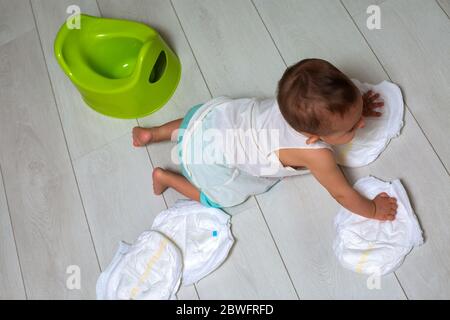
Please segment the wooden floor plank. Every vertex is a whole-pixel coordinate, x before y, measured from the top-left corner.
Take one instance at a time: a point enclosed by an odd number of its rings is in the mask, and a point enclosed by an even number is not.
[[[381,30],[369,30],[366,26],[366,14],[354,14],[354,1],[343,1],[346,6],[391,79],[400,84],[405,96],[405,100],[414,116],[430,142],[449,172],[450,168],[450,131],[443,128],[450,128],[450,109],[448,103],[450,99],[450,40],[450,20],[435,1],[409,0],[391,0],[383,2],[380,6],[381,14]]]
[[[330,61],[339,68],[345,71],[348,76],[352,78],[363,79],[371,83],[377,83],[386,77],[379,64],[368,51],[368,48],[363,38],[359,36],[357,30],[338,1],[327,1],[322,0],[312,3],[306,0],[293,1],[289,0],[280,5],[270,0],[254,0],[255,5],[282,55],[287,65],[291,65],[304,58],[320,58]],[[300,14],[301,20],[297,19]]]
[[[20,1],[0,0],[0,45],[4,44],[35,28],[33,20],[28,19],[29,17],[28,13],[29,5],[28,1]]]
[[[379,7],[380,5],[389,0],[350,0],[354,3],[352,3],[351,13],[354,14],[366,14],[366,17],[369,18],[369,15],[373,14],[373,9],[368,7],[375,5]]]
[[[157,214],[166,208],[164,201],[161,197],[154,196],[152,192],[152,184],[151,169],[145,149],[136,149],[132,147],[130,133],[116,140],[104,147],[96,150],[78,159],[74,163],[82,197],[98,253],[99,259],[102,269],[107,267],[117,248],[118,242],[122,240],[131,243],[144,231],[150,229],[154,218]]]
[[[33,299],[43,298],[50,299],[92,298],[94,294],[93,287],[99,272],[98,263],[81,202],[60,123],[36,30],[32,29],[0,47],[0,113],[0,160],[19,257],[28,298]],[[79,266],[81,273],[81,289],[70,290],[66,285],[67,268],[72,265]],[[22,15],[27,21],[34,19],[27,0]]]
[[[8,207],[4,188],[2,175],[0,170],[0,258],[0,300],[7,299],[25,299],[26,295],[20,269],[20,265],[17,253]]]
[[[246,68],[242,68],[241,62],[234,64],[242,54],[238,48],[240,43],[245,44],[239,47],[244,50],[249,47],[261,45],[262,53],[267,47],[270,51],[269,56],[276,53],[264,33],[260,33],[262,25],[258,23],[253,30],[253,22],[258,22],[258,18],[251,5],[237,1],[216,1],[212,2],[192,1],[174,1],[173,4],[189,43],[193,49],[194,54],[212,95],[229,94],[235,96],[259,93],[270,91],[272,87],[264,71],[258,69],[260,65],[251,61]],[[272,298],[277,299],[284,298],[296,300],[297,296],[256,203],[253,199],[233,210],[232,229],[237,241],[229,257],[222,267],[197,284],[197,290],[201,299],[217,299]],[[232,39],[240,27],[236,25],[231,27],[230,20],[234,16],[246,16],[250,14],[252,19],[245,25],[245,39],[240,39],[234,45]],[[242,85],[250,71],[255,71],[254,77],[259,80],[249,84]],[[277,66],[266,68],[267,73],[274,72]],[[205,97],[201,95],[198,101],[191,101],[192,104],[204,101]],[[195,82],[203,80],[198,77],[189,79]],[[245,74],[240,80],[238,70]],[[213,60],[217,61],[213,64],[209,64]],[[251,34],[246,34],[251,29]],[[220,57],[215,56],[220,52]]]
[[[174,0],[174,4],[204,76],[213,95],[229,95],[235,97],[259,96],[257,97],[273,96],[276,86],[274,79],[280,78],[284,69],[284,65],[263,26],[257,14],[249,1],[212,1],[208,2],[194,1],[180,1]],[[188,19],[187,12],[193,15]],[[250,78],[253,82],[247,83]]]
[[[58,64],[54,56],[53,49],[53,44],[57,33],[59,29],[69,15],[66,11],[69,5],[77,5],[83,13],[92,15],[99,16],[99,12],[95,1],[87,0],[53,0],[37,1],[33,0],[32,5],[36,20],[45,56],[47,67],[49,71],[56,99],[72,159],[76,159],[96,149],[103,147],[109,142],[131,131],[131,128],[136,125],[136,120],[124,120],[107,117],[96,112],[87,106],[83,101],[79,93],[69,79],[64,73]]]
[[[69,5],[78,5],[82,12],[99,16],[100,12],[94,1],[62,1],[48,0],[46,1],[34,1],[33,5],[48,67],[69,147],[74,163],[75,172],[79,181],[81,194],[102,269],[106,268],[114,254],[120,239],[132,243],[140,233],[150,228],[154,217],[166,207],[164,199],[153,195],[151,177],[152,168],[146,150],[132,148],[130,132],[133,126],[137,125],[136,120],[121,120],[109,118],[92,111],[82,101],[77,90],[64,74],[53,57],[52,47],[54,38],[59,27],[67,16],[66,9]],[[182,288],[179,296],[196,299],[195,290]]]

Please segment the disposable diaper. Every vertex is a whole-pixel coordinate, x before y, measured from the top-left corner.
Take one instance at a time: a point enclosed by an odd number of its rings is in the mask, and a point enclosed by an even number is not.
[[[195,283],[217,268],[226,258],[234,242],[230,227],[230,216],[223,212],[222,210],[206,207],[195,201],[185,200],[178,200],[174,206],[162,212],[155,218],[152,229],[160,232],[175,243],[181,250],[183,258],[183,263],[182,284],[186,286]]]
[[[182,258],[180,250],[167,238],[158,232],[154,231],[146,231],[140,235],[133,245],[128,245],[121,242],[113,260],[106,270],[101,274],[97,282],[97,299],[102,300],[161,300],[174,299],[180,283],[182,268]]]
[[[160,300],[175,299],[175,295],[181,283],[188,285],[195,283],[217,268],[226,259],[234,241],[230,227],[230,216],[218,209],[206,207],[197,202],[188,200],[178,200],[174,206],[160,213],[155,219],[151,231],[144,231],[132,245],[121,242],[112,262],[100,276],[97,282],[97,299],[101,300],[134,299],[156,299]]]
[[[423,243],[422,231],[411,206],[405,190],[398,179],[391,182],[385,182],[370,176],[360,179],[355,183],[354,188],[367,198],[372,199],[381,192],[385,192],[390,196],[397,198],[398,207],[395,221],[380,221],[366,218],[352,213],[345,208],[341,207],[334,221],[336,232],[333,248],[338,259],[344,267],[359,273],[383,275],[395,271],[402,263],[405,257],[413,248]]]
[[[333,146],[336,154],[336,159],[338,164],[349,167],[359,167],[367,165],[374,161],[386,147],[392,138],[398,136],[403,125],[403,121],[404,107],[402,94],[398,86],[388,81],[384,81],[377,85],[371,85],[366,83],[362,83],[355,79],[351,79],[360,90],[362,94],[370,90],[380,94],[380,98],[384,101],[384,106],[378,110],[383,114],[379,117],[365,117],[365,127],[357,130],[354,139],[350,142],[346,144]]]

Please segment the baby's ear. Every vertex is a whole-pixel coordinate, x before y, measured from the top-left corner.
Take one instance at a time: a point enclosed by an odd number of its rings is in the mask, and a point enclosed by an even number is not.
[[[320,140],[320,137],[316,135],[311,135],[306,141],[307,144],[309,145],[315,143]]]

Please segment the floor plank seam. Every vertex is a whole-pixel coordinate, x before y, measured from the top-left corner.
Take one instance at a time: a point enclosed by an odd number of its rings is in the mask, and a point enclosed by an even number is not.
[[[169,0],[173,10],[178,22],[181,29],[192,54],[200,73],[210,95],[210,98],[214,97],[213,96],[207,81],[201,67],[199,62],[198,61],[192,46],[183,27],[182,23],[177,12],[172,0]]]
[[[75,162],[78,162],[79,160],[92,154],[112,144],[128,135],[132,135],[128,132],[127,132],[123,134],[110,140],[107,142],[102,144],[97,147],[93,148],[86,152],[82,153],[71,159]]]
[[[148,159],[150,163],[151,169],[154,170],[155,166],[153,162],[152,158],[150,154],[150,152],[147,146],[143,147],[145,148]],[[164,194],[163,192],[161,195],[165,204],[166,208],[169,208],[168,203]],[[136,122],[138,126],[142,126],[141,125],[138,119],[136,119]]]
[[[392,273],[394,274],[395,278],[396,278],[398,283],[400,287],[403,292],[404,296],[405,296],[406,300],[410,300],[402,284],[397,275],[397,272]]]
[[[356,28],[373,54],[377,61],[388,78],[392,82],[393,82],[389,74],[383,65],[370,44],[365,36],[361,30],[343,2],[343,0],[339,0],[341,5],[347,13],[348,18],[349,17]],[[443,162],[436,151],[425,133],[412,112],[405,102],[405,107],[409,112],[413,118],[423,135],[432,149],[439,160],[445,171],[449,174],[449,173]],[[406,292],[401,282],[396,273],[394,273],[397,282],[406,298],[409,300],[408,294]]]
[[[31,0],[28,1],[30,5],[38,40],[40,46],[41,52],[45,65],[47,73],[47,77],[49,82],[53,97],[61,129],[65,143],[67,153],[69,158],[70,164],[77,188],[78,195],[80,200],[88,230],[93,248],[97,261],[98,266],[101,273],[102,270],[97,251],[90,226],[85,207],[81,193],[78,181],[74,167],[72,157],[68,145],[67,140],[62,121],[56,97],[52,80],[48,69],[48,65],[43,48],[43,46],[38,27],[33,6]]]
[[[378,62],[385,74],[391,82],[395,83],[376,54],[374,50],[365,36],[361,30],[343,2],[343,0],[339,0],[342,6],[346,11],[348,16],[360,34]],[[446,173],[450,176],[449,169],[445,165],[443,161],[437,151],[434,147],[430,140],[412,111],[405,102],[405,107],[409,112],[413,118],[423,135],[432,149],[434,153],[438,159]]]
[[[273,242],[274,242],[277,251],[279,255],[283,265],[293,288],[298,300],[301,300],[300,296],[296,287],[293,281],[282,255],[279,249],[270,227],[266,219],[263,211],[256,196],[254,196],[254,198],[256,202],[260,212],[268,230]]]
[[[212,93],[207,82],[203,72],[198,61],[190,42],[189,41],[186,33],[182,25],[182,24],[172,0],[170,0],[170,4],[175,15],[179,25],[183,33],[183,35],[190,49],[191,53],[198,68],[204,83],[209,93],[211,98],[212,98]],[[202,300],[198,291],[197,286],[195,283],[193,286],[199,300]]]
[[[449,20],[450,18],[450,17],[446,10],[444,9],[438,0],[435,0],[435,1],[440,8],[447,17]]]
[[[189,47],[195,62],[207,89],[209,93],[211,98],[212,98],[212,93],[207,82],[203,72],[198,61],[190,42],[189,41],[186,33],[183,27],[180,19],[173,3],[172,0],[170,0],[170,4],[175,15],[179,25],[183,33],[183,35]],[[202,300],[198,291],[196,284],[194,284],[194,289],[196,293],[199,300]]]
[[[145,147],[148,158],[149,161],[152,169],[156,168],[155,167],[152,160],[151,156],[147,147]],[[103,14],[102,14],[100,5],[99,5],[97,0],[95,0],[97,7],[99,13],[102,18],[103,16]],[[163,193],[162,196],[162,197],[165,204],[166,208],[168,208],[168,203]],[[140,123],[138,119],[134,119],[137,125],[140,126]],[[130,133],[125,133],[127,134],[121,135],[118,139]],[[112,142],[108,142],[108,143],[104,145],[107,145]],[[99,149],[98,147],[97,149]]]
[[[267,26],[258,9],[254,2],[254,0],[250,0],[261,21],[272,42],[276,49],[286,68],[288,67],[288,65],[283,56],[270,31]]]
[[[18,260],[20,275],[21,273],[22,284],[25,296],[25,299],[28,300],[28,297],[27,290],[22,269],[20,257],[19,255],[17,243],[16,239],[14,226],[11,214],[11,210],[9,204],[7,193],[6,186],[4,179],[3,172],[1,164],[0,165],[0,175],[5,197],[6,205],[8,212],[12,234],[13,236],[17,259]]]
[[[97,7],[98,13],[99,11],[100,16],[103,16],[100,9],[100,4],[99,6],[98,0],[95,0],[95,2]]]

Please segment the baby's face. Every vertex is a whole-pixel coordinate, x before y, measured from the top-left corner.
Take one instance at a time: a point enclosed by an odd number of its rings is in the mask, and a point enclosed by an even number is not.
[[[364,127],[365,124],[362,116],[363,108],[363,100],[361,95],[359,95],[358,99],[354,106],[342,117],[338,115],[333,116],[332,122],[335,130],[332,134],[325,136],[320,137],[323,141],[331,145],[345,144],[351,141],[354,137],[357,129]]]

